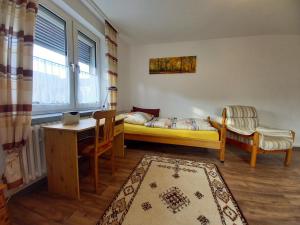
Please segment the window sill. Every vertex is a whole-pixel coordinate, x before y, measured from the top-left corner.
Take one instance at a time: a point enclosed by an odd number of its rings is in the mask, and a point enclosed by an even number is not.
[[[31,124],[33,125],[45,123],[52,122],[60,121],[62,116],[62,113],[51,113],[51,114],[33,115],[32,118],[32,122]],[[80,115],[80,117],[85,117],[93,115],[91,114],[96,110],[89,110],[85,111],[79,111]]]

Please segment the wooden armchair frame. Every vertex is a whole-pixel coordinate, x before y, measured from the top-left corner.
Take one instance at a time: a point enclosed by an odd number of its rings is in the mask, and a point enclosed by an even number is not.
[[[285,153],[285,160],[284,162],[285,166],[289,166],[291,162],[292,158],[292,152],[293,148],[281,150],[266,150],[262,149],[259,147],[260,137],[259,132],[255,132],[251,135],[243,135],[230,130],[229,132],[233,133],[236,135],[251,139],[253,144],[249,144],[238,141],[227,137],[227,143],[233,144],[244,150],[245,150],[251,153],[251,157],[250,164],[251,167],[256,167],[256,163],[257,155],[260,154],[270,154]],[[226,110],[224,107],[222,114],[222,123],[226,130],[227,130],[226,123],[227,116],[226,115]],[[293,137],[293,141],[295,138],[295,132],[291,131]]]

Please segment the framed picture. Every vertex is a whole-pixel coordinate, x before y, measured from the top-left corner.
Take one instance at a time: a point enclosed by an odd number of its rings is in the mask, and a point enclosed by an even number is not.
[[[188,73],[195,73],[196,71],[196,56],[185,56],[181,57],[176,57],[156,58],[151,58],[149,61],[149,73],[152,74],[167,74]]]

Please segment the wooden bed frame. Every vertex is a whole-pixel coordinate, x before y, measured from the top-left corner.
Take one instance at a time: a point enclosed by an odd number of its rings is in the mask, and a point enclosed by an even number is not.
[[[168,144],[179,145],[197,147],[207,148],[219,150],[219,157],[221,162],[224,162],[225,158],[226,135],[226,132],[225,121],[222,121],[222,125],[210,120],[209,116],[208,118],[208,122],[209,121],[211,125],[217,129],[219,134],[219,140],[217,141],[205,140],[199,140],[187,138],[179,138],[159,136],[155,136],[140,134],[130,134],[125,132],[125,137],[124,135],[125,140],[141,141],[159,143]]]

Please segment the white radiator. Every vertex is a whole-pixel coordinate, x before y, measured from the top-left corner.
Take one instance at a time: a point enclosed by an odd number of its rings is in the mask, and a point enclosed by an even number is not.
[[[32,126],[26,146],[24,147],[20,156],[21,166],[22,171],[23,175],[23,185],[15,189],[9,191],[8,195],[12,195],[34,183],[45,177],[47,173],[47,168],[45,151],[44,140],[44,134],[42,126],[45,125],[58,123],[57,121],[52,123],[46,123]]]
[[[27,144],[24,148],[22,152],[22,156],[21,156],[23,175],[24,185],[31,183],[40,178],[46,175],[46,161],[45,154],[44,139],[43,130],[40,125],[35,125],[31,127],[31,131]]]

